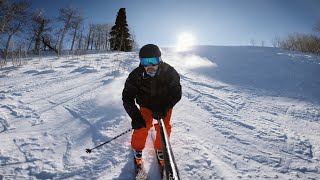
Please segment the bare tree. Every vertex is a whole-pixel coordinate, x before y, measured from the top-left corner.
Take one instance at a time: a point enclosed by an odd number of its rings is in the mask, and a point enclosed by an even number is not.
[[[61,8],[60,10],[58,19],[64,23],[64,25],[60,39],[58,47],[58,53],[61,54],[61,50],[62,50],[63,43],[66,33],[70,28],[75,17],[78,17],[80,13],[79,12],[77,9],[73,9],[73,8],[68,7],[66,8]]]
[[[304,52],[308,52],[316,54],[320,54],[320,37],[313,35],[306,34],[300,33],[292,33],[294,34],[290,34],[287,39],[281,41],[280,46],[282,48],[290,50],[296,50]]]
[[[132,41],[133,49],[137,49],[139,46],[136,40],[136,36],[134,32],[132,32],[132,29],[131,32],[130,31]],[[133,28],[129,28],[131,29]]]
[[[44,33],[46,34],[41,35],[41,39],[43,44],[44,44],[44,48],[47,47],[48,47],[50,51],[51,50],[55,51],[58,54],[57,46],[56,48],[58,42],[58,38],[53,38],[55,37],[51,35],[53,34]]]
[[[5,0],[0,0],[0,35],[4,32],[6,28],[10,21],[14,20],[15,18],[20,16],[24,16],[29,5],[28,3],[24,1],[18,2],[14,2],[10,4],[10,3]]]
[[[7,25],[7,23],[11,21],[14,17],[14,14],[11,9],[13,9],[11,4],[10,4],[5,0],[1,0],[0,3],[0,35],[2,34],[4,30]]]
[[[265,43],[265,41],[263,40],[261,40],[261,47],[264,47]]]
[[[6,22],[2,24],[3,30],[2,28],[2,33],[6,34],[7,36],[7,40],[4,52],[5,61],[6,63],[9,51],[9,46],[11,43],[12,38],[16,33],[24,31],[23,30],[22,25],[27,23],[27,9],[29,6],[30,5],[24,2],[19,2],[21,3],[17,3],[7,4],[7,6],[13,11],[18,13],[16,14],[14,14],[10,20],[11,21],[6,21]],[[8,12],[9,14],[12,12]],[[5,27],[4,25],[5,23]]]
[[[86,50],[89,50],[89,47],[91,43],[91,40],[93,32],[93,24],[90,24],[88,33],[87,38],[87,45]]]
[[[8,27],[8,37],[6,45],[4,52],[5,58],[5,62],[7,62],[7,59],[9,50],[9,46],[11,43],[12,38],[14,34],[21,30],[21,22],[16,22],[18,23],[10,27]]]
[[[109,41],[110,43],[109,39],[110,41],[110,36],[111,28],[112,28],[110,24],[106,24],[104,25],[105,39],[105,49],[108,50],[110,49],[110,44]]]
[[[109,49],[110,46],[109,41],[110,37],[111,25],[107,24],[90,24],[90,26],[88,34],[86,40],[87,38],[87,48],[88,50],[90,46],[91,51],[94,47],[95,50],[102,50]]]
[[[91,51],[94,47],[95,50],[99,50],[106,49],[110,46],[109,45],[108,41],[110,37],[109,34],[111,27],[109,24],[90,24],[90,26],[88,34],[86,40],[87,38],[87,48],[88,50],[90,46]]]
[[[109,47],[109,41],[110,37],[111,25],[107,24],[99,24],[95,25],[97,26],[96,30],[98,35],[98,37],[96,41],[97,41],[97,49],[101,50],[102,49],[108,49]]]
[[[91,47],[90,48],[92,51],[94,42],[95,36],[95,32],[96,34],[95,30],[96,26],[94,24],[92,27],[92,33],[90,41]]]
[[[42,37],[45,32],[51,29],[49,26],[48,28],[48,26],[51,21],[42,11],[38,11],[40,12],[35,13],[32,19],[33,21],[33,28],[35,40],[35,43],[34,50],[33,50],[35,54],[39,54],[40,48],[40,44],[43,39]]]
[[[78,40],[78,50],[80,50],[84,49],[83,46],[84,48],[83,43],[84,36],[83,38],[83,36],[84,26],[81,26],[79,32],[80,30],[80,34]]]
[[[250,41],[251,46],[255,46],[256,42],[255,39],[252,38]]]
[[[71,23],[71,27],[73,30],[72,35],[73,35],[71,47],[70,51],[71,50],[72,52],[74,45],[75,41],[77,37],[77,34],[83,21],[82,15],[81,17],[80,15],[76,17],[75,16]]]
[[[313,28],[314,31],[320,33],[320,19],[318,19],[318,20],[315,24]]]
[[[279,36],[275,36],[272,40],[272,43],[273,47],[279,47],[280,45],[280,43],[281,41]]]

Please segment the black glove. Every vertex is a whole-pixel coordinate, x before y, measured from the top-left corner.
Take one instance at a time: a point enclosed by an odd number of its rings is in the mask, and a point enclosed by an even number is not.
[[[141,117],[141,118],[132,119],[131,126],[132,124],[132,128],[136,130],[142,128],[146,128],[146,124],[145,120]]]
[[[167,115],[167,113],[169,109],[167,108],[161,108],[163,109],[158,109],[153,111],[152,113],[152,117],[157,120],[164,119]]]

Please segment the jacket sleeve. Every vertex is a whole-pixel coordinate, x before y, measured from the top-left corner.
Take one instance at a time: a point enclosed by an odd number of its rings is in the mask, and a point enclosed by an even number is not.
[[[182,95],[182,91],[180,83],[180,76],[174,68],[173,67],[171,73],[171,77],[167,79],[170,79],[169,86],[169,94],[170,98],[169,103],[169,108],[173,108],[174,107],[176,103],[180,101]]]
[[[122,93],[122,97],[123,105],[126,111],[131,118],[132,120],[136,120],[143,119],[143,118],[138,108],[135,104],[135,99],[137,95],[139,87],[138,88],[137,81],[137,76],[136,78],[132,72],[128,77],[125,83],[125,86]]]

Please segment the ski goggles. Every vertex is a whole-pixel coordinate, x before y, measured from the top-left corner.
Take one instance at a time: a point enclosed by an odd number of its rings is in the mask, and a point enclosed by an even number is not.
[[[160,63],[161,59],[160,57],[153,57],[151,58],[140,58],[140,64],[144,66],[145,67],[152,65],[153,66],[158,65]]]

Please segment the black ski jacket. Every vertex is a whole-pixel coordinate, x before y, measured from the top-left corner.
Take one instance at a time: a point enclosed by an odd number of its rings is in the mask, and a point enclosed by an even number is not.
[[[141,120],[142,116],[138,108],[135,103],[136,102],[140,107],[144,107],[156,112],[162,112],[163,110],[167,110],[174,107],[177,102],[181,99],[182,92],[180,82],[180,77],[176,70],[171,66],[163,61],[159,66],[158,73],[154,77],[150,77],[145,71],[144,67],[141,65],[132,71],[129,75],[125,83],[125,86],[122,93],[123,106],[130,117],[134,120]]]

